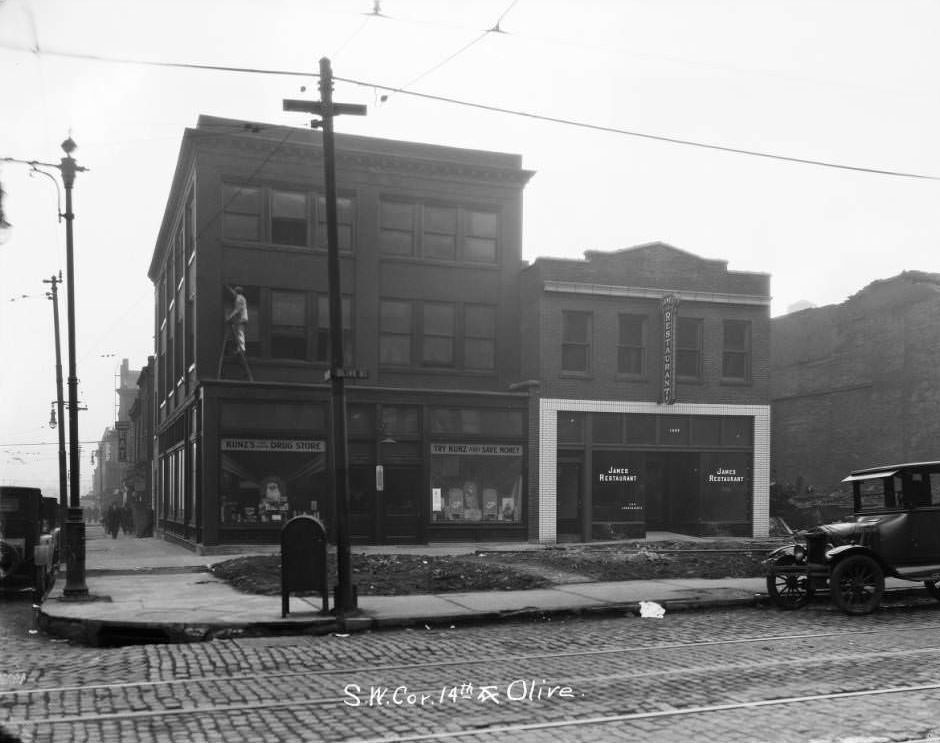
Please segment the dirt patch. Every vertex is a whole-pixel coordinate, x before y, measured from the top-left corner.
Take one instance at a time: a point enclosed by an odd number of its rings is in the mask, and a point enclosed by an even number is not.
[[[770,546],[758,545],[750,546],[714,544],[704,548],[697,543],[662,543],[653,548],[646,546],[589,547],[585,546],[505,552],[498,551],[452,556],[352,554],[352,581],[360,595],[402,595],[492,590],[524,590],[568,583],[676,578],[739,578],[764,576],[765,572],[761,562]],[[280,556],[271,555],[239,558],[218,563],[211,568],[213,573],[240,591],[275,596],[280,593]],[[332,584],[336,576],[335,553],[328,556],[328,573]]]

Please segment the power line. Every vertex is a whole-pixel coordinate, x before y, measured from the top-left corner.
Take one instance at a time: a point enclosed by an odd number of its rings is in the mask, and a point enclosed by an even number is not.
[[[829,161],[785,155],[769,152],[740,148],[601,125],[578,120],[552,116],[432,94],[417,92],[373,82],[335,76],[333,80],[376,90],[382,90],[475,109],[579,128],[716,151],[825,168],[878,175],[933,181],[940,181],[940,176],[927,174],[851,165]],[[51,55],[109,63],[134,64],[158,67],[297,77],[319,77],[318,73],[290,70],[211,65],[145,60],[123,57],[111,57],[74,52],[52,51],[45,49],[42,53]],[[28,51],[19,46],[0,44],[0,48]]]

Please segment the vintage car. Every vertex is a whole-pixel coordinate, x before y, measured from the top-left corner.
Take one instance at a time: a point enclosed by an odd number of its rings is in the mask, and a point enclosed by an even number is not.
[[[775,549],[766,559],[768,593],[775,604],[782,609],[796,609],[808,603],[817,591],[828,590],[833,604],[849,614],[867,614],[877,609],[882,597],[886,577],[922,582],[931,596],[940,600],[940,460],[875,467],[854,471],[842,481],[853,487],[853,513],[842,521],[818,526],[797,533],[799,542]]]
[[[26,487],[2,486],[0,490],[0,592],[27,590],[32,590],[36,596],[41,598],[53,584],[57,572],[59,557],[58,505],[54,499],[44,497],[39,489]]]

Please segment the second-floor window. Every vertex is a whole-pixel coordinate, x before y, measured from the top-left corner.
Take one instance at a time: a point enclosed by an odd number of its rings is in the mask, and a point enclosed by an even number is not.
[[[467,369],[486,370],[495,370],[495,337],[496,319],[495,307],[486,305],[468,305],[464,306],[464,364]]]
[[[455,304],[449,303],[424,302],[423,310],[422,365],[433,366],[452,367],[455,363],[454,352],[455,330]]]
[[[380,307],[380,363],[384,365],[401,366],[410,366],[412,362],[412,335],[413,331],[412,314],[412,303],[405,301],[382,301]]]
[[[590,372],[591,354],[592,317],[591,312],[571,311],[562,311],[562,360],[561,369],[565,372]]]
[[[700,380],[702,373],[703,325],[702,319],[696,318],[684,318],[680,316],[677,325],[676,348],[676,374],[678,378],[684,378],[688,380]]]
[[[640,376],[645,374],[646,366],[646,345],[647,341],[646,328],[646,315],[620,314],[618,328],[618,354],[617,373]]]
[[[750,381],[751,367],[751,325],[749,321],[733,320],[724,320],[723,328],[722,378],[727,380],[744,381]]]
[[[307,358],[307,314],[306,293],[298,291],[271,290],[270,346],[271,358],[278,358],[304,360]]]
[[[447,302],[395,300],[383,300],[380,305],[380,365],[387,366],[434,368],[476,372],[492,372],[496,365],[496,306]]]
[[[317,302],[316,360],[320,362],[330,362],[332,351],[331,347],[329,294],[318,294]],[[341,296],[341,303],[344,365],[349,366],[353,364],[354,354],[352,326],[351,297],[347,296]]]

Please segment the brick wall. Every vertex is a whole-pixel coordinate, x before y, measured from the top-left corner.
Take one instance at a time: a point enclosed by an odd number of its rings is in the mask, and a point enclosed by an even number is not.
[[[824,502],[830,493],[834,502],[846,502],[851,489],[839,483],[850,470],[868,466],[940,458],[940,293],[940,275],[910,272],[872,284],[842,304],[806,310],[771,320],[772,469],[778,487],[795,493],[806,501]]]

